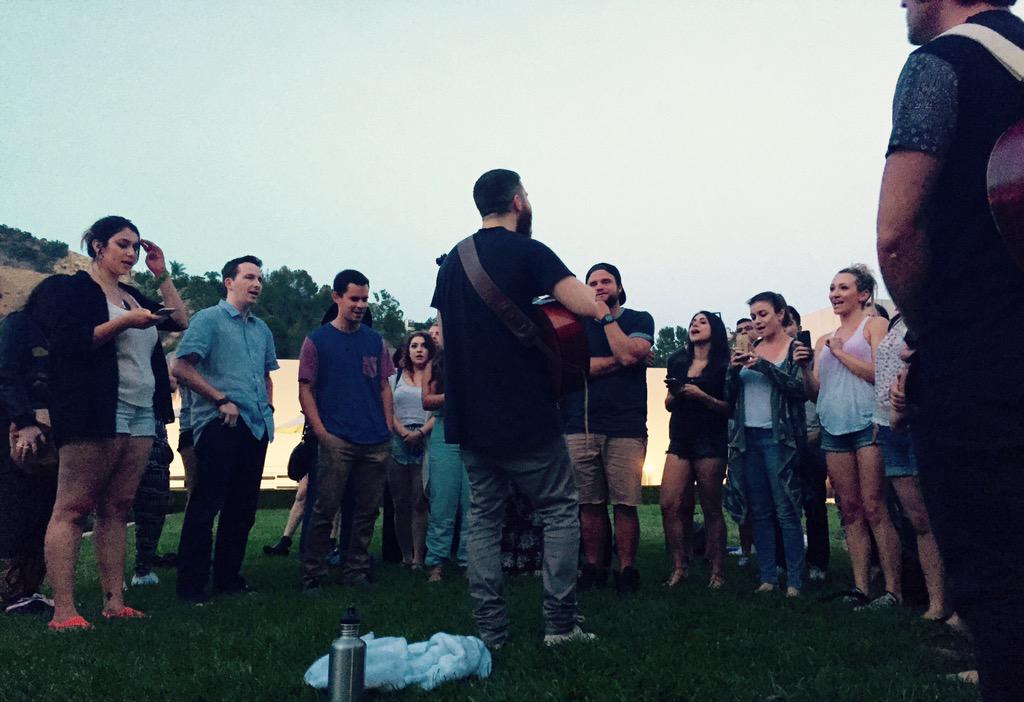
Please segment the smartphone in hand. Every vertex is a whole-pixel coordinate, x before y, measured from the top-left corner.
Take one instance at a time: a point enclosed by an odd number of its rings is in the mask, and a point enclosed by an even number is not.
[[[811,339],[811,335],[810,331],[803,330],[797,333],[796,340],[810,349],[813,349]]]
[[[674,395],[678,394],[682,389],[682,388],[685,383],[674,377],[668,377],[665,381],[667,387],[670,392]]]
[[[168,317],[176,311],[176,308],[163,307],[159,309],[154,313],[158,316],[164,317]]]

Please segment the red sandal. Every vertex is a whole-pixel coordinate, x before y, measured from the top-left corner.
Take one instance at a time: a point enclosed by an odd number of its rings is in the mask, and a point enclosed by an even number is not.
[[[48,624],[48,629],[55,631],[84,630],[88,630],[94,627],[80,615],[77,615],[60,622],[52,619]]]
[[[119,610],[112,612],[103,611],[102,616],[107,619],[136,618],[144,618],[148,615],[142,612],[125,605]]]

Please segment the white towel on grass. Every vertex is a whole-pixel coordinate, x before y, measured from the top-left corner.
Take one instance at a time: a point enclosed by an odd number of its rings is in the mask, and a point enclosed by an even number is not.
[[[361,637],[367,645],[364,683],[366,688],[381,688],[400,689],[410,685],[418,685],[428,691],[445,682],[473,676],[484,678],[489,676],[492,666],[491,654],[480,638],[437,633],[427,641],[410,644],[403,637],[390,637],[376,638],[372,632]],[[313,663],[304,674],[305,683],[315,688],[324,689],[328,683],[329,655],[325,655]]]

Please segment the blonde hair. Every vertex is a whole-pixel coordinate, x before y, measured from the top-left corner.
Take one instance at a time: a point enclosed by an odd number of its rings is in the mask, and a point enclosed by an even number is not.
[[[867,292],[870,296],[862,303],[862,307],[866,307],[869,302],[874,300],[877,283],[876,279],[872,271],[866,264],[859,263],[855,263],[840,270],[837,274],[849,274],[854,277],[858,292]]]

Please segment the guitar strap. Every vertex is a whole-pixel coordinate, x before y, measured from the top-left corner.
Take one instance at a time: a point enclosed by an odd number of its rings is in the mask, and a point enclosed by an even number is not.
[[[539,327],[511,300],[500,290],[491,277],[484,269],[480,262],[476,245],[472,235],[460,241],[456,248],[466,274],[473,288],[483,301],[497,316],[523,346],[541,351],[550,362],[560,365],[561,360],[550,346],[544,343]]]
[[[965,23],[952,28],[939,36],[955,35],[969,38],[980,44],[1013,75],[1016,80],[1024,82],[1024,50],[991,28],[975,23]]]

